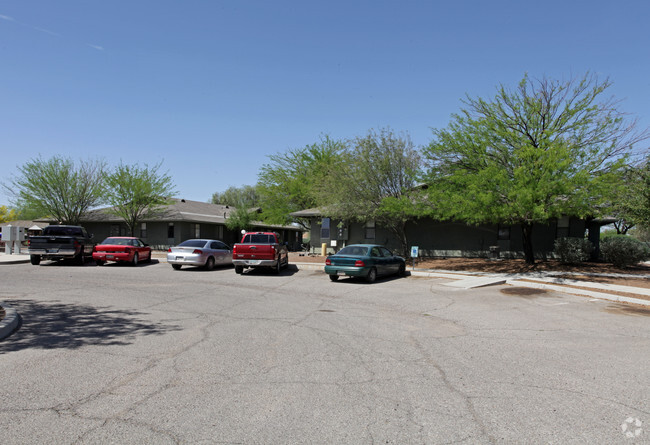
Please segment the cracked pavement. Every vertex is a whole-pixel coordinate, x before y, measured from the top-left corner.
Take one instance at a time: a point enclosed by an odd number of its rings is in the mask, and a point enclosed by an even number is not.
[[[134,268],[117,265],[77,267],[53,263],[12,265],[0,269],[3,284],[0,297],[18,311],[23,319],[21,328],[0,343],[0,375],[4,376],[0,399],[0,424],[4,444],[41,443],[76,444],[113,443],[274,443],[467,443],[650,443],[650,319],[642,314],[613,311],[611,303],[553,292],[516,293],[510,285],[464,290],[442,286],[443,279],[420,278],[384,279],[372,284],[346,279],[332,283],[323,273],[290,269],[278,276],[260,270],[237,276],[232,268],[174,271],[167,264],[155,263]],[[621,433],[621,424],[630,417],[643,421],[642,434],[631,440]]]

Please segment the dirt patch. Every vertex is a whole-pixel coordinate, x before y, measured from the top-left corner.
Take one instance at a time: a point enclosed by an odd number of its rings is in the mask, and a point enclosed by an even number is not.
[[[507,287],[500,290],[503,294],[522,297],[527,298],[534,298],[538,296],[543,295],[548,293],[546,290],[533,288],[523,287]]]
[[[650,317],[650,308],[643,306],[632,304],[611,304],[606,307],[604,311],[614,314],[618,314],[638,316],[643,316]]]

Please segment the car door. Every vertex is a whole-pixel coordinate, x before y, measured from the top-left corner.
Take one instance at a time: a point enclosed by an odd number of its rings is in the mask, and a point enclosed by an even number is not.
[[[377,246],[371,248],[370,255],[372,259],[376,269],[377,275],[381,276],[386,274],[386,261],[382,254],[381,249]]]
[[[400,263],[397,259],[392,253],[391,251],[384,247],[380,248],[385,262],[386,270],[386,274],[395,274],[398,272]]]

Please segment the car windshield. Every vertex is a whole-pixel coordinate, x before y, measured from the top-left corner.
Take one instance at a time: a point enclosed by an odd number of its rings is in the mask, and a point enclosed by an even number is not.
[[[104,240],[101,244],[108,245],[120,245],[124,246],[129,245],[133,245],[133,240],[129,239],[119,238],[111,238],[109,237]]]
[[[187,240],[179,244],[179,247],[191,247],[200,248],[205,246],[206,242],[207,241],[201,240]]]
[[[369,247],[361,246],[356,246],[352,245],[354,246],[347,246],[342,249],[337,253],[341,255],[360,256],[367,256],[368,248]]]

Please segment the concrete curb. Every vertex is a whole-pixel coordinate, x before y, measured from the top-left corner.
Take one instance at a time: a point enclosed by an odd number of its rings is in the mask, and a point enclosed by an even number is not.
[[[560,285],[556,285],[523,281],[515,279],[513,280],[507,280],[506,284],[538,289],[549,290],[576,295],[586,296],[602,300],[604,300],[629,303],[646,306],[650,306],[650,301],[600,292],[591,291],[587,290],[572,288]]]
[[[18,327],[20,318],[16,310],[5,304],[4,302],[0,301],[0,305],[5,311],[5,316],[0,322],[0,340],[4,339],[14,332],[17,327]]]
[[[26,263],[30,262],[30,256],[28,255],[22,254],[10,255],[2,254],[4,255],[0,255],[0,264],[15,264]]]

